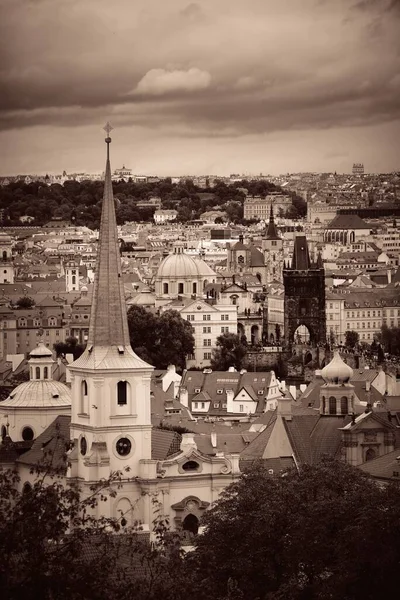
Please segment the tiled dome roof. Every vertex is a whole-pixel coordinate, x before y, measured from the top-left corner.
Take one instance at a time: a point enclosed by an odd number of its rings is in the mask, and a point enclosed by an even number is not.
[[[67,407],[71,405],[71,393],[69,388],[64,384],[58,381],[50,380],[32,380],[22,383],[14,389],[8,398],[1,403],[2,407],[18,408],[25,407],[34,408]]]
[[[28,354],[31,358],[52,357],[52,351],[48,348],[45,346],[43,342],[42,341],[41,343]]]
[[[193,258],[183,253],[174,253],[166,257],[161,263],[158,269],[156,278],[189,278],[194,277],[196,278],[200,276],[198,263]]]

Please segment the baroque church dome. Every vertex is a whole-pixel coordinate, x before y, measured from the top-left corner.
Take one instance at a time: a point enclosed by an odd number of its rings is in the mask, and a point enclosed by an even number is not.
[[[192,277],[196,278],[200,275],[199,270],[199,266],[195,260],[182,252],[175,252],[164,258],[159,267],[157,273],[157,278],[188,278]]]
[[[344,362],[339,355],[338,351],[335,351],[333,359],[322,369],[321,374],[324,380],[328,383],[340,384],[344,383],[348,383],[353,375],[353,369]]]

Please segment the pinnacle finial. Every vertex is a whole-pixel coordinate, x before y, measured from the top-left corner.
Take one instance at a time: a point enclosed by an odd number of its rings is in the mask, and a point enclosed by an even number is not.
[[[113,128],[109,122],[107,122],[103,129],[107,134],[106,142],[109,143],[108,140],[109,138],[111,142],[110,136],[110,132],[114,129]]]
[[[107,145],[107,160],[109,160],[109,146],[111,142],[110,132],[114,129],[113,128],[109,122],[107,122],[103,129],[107,134],[107,138],[106,136],[105,141]]]

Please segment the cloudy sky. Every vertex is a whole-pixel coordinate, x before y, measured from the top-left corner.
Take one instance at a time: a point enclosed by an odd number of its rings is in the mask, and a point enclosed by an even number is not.
[[[276,173],[302,171],[350,171],[353,162],[364,162],[367,172],[388,171],[400,168],[400,0],[171,0],[0,0],[1,89],[0,114],[1,174],[74,171],[101,172],[105,156],[102,127],[107,120],[113,124],[112,167],[129,166],[137,173],[166,175],[183,174]]]

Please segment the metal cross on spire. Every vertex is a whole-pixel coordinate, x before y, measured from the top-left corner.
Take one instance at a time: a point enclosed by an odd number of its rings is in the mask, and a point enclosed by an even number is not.
[[[107,122],[103,129],[107,134],[107,138],[106,136],[105,141],[107,145],[107,160],[109,160],[109,148],[111,141],[110,133],[113,129],[113,128],[109,122]]]
[[[108,138],[110,134],[110,133],[113,129],[113,128],[109,122],[107,122],[103,129],[104,129],[104,130],[107,134]]]

